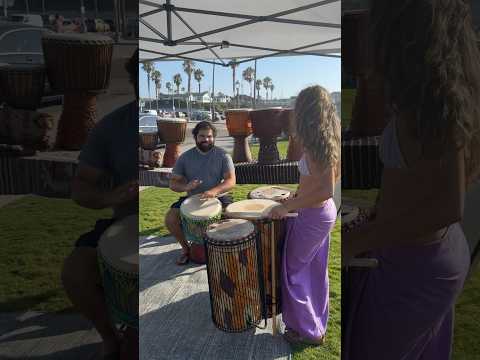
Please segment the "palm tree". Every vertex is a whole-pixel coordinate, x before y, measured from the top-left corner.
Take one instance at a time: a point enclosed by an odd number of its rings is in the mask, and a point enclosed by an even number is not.
[[[180,74],[178,73],[174,75],[173,80],[174,83],[177,88],[177,94],[179,94],[180,86],[182,82],[182,78]]]
[[[194,69],[195,63],[191,60],[185,60],[183,63],[183,67],[184,71],[187,75],[188,79],[187,86],[188,91],[187,106],[187,111],[190,118],[190,103],[189,105],[191,90],[191,78],[193,71],[194,73],[195,67]]]
[[[260,91],[263,83],[261,79],[257,79],[259,80],[256,80],[255,87],[257,91],[257,98],[260,99]]]
[[[173,78],[173,82],[177,88],[177,94],[179,94],[180,86],[182,82],[182,79],[181,74],[177,73],[178,74],[175,74]]]
[[[198,83],[198,93],[200,94],[201,85],[201,81],[204,76],[204,74],[203,70],[199,69],[196,69],[194,72],[194,77],[195,79]]]
[[[158,99],[161,86],[162,75],[160,71],[155,69],[155,70],[152,71],[151,77],[155,84],[156,96],[156,103],[157,113],[158,111]]]
[[[273,94],[272,96],[274,88],[274,84],[272,82],[270,86],[270,90],[271,100],[273,96]]]
[[[172,101],[173,107],[174,109],[174,105],[173,101],[174,101],[173,99],[172,84],[171,82],[167,82],[166,85],[167,90],[169,94],[172,92]]]
[[[271,78],[267,76],[263,80],[263,87],[265,88],[266,94],[266,100],[268,100],[268,90],[270,87],[272,80]]]
[[[147,83],[149,98],[149,100],[151,96],[150,93],[150,75],[153,70],[153,66],[151,62],[147,61],[143,63],[142,68],[146,73],[147,75]],[[151,109],[151,101],[149,104],[149,109]]]
[[[250,97],[253,98],[252,93],[252,83],[255,70],[251,67],[249,67],[245,69],[242,74],[244,80],[248,82],[250,87]]]

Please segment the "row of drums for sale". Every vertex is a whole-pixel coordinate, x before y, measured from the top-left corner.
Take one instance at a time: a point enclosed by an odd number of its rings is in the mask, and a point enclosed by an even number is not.
[[[49,86],[53,93],[64,95],[64,104],[58,127],[57,142],[57,147],[69,150],[79,150],[96,122],[96,95],[108,88],[110,81],[111,66],[113,50],[113,39],[96,34],[60,34],[48,31],[42,33],[43,61],[37,64],[0,64],[0,103],[5,103],[13,108],[34,111],[40,107],[48,79]]]
[[[303,151],[294,134],[295,122],[294,109],[270,108],[256,110],[248,109],[230,109],[226,111],[226,123],[229,136],[234,137],[233,163],[251,162],[252,158],[246,137],[253,135],[259,139],[260,145],[258,159],[258,164],[273,164],[281,162],[276,140],[283,132],[289,136],[289,142],[286,159],[290,161],[299,161]],[[179,146],[185,140],[186,120],[177,118],[157,118],[157,132],[139,132],[140,147],[146,150],[155,150],[159,139],[167,145],[166,153],[168,161],[163,160],[165,168],[173,164],[178,156]]]

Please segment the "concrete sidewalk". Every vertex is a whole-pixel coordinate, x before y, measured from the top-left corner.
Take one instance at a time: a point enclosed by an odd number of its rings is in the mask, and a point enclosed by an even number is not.
[[[274,338],[271,333],[271,321],[266,330],[254,329],[240,333],[226,333],[216,328],[212,321],[206,267],[205,265],[176,266],[175,261],[180,254],[180,247],[172,237],[141,237],[140,242],[140,359],[145,360],[217,359],[240,360],[290,359],[291,349],[279,334]],[[277,321],[281,323],[280,315]]]

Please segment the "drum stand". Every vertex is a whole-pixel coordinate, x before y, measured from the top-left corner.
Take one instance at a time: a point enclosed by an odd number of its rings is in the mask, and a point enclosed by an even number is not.
[[[56,143],[57,148],[65,150],[80,150],[86,141],[89,133],[95,125],[96,113],[96,94],[88,91],[83,92],[66,92],[64,95],[64,101],[63,110],[60,118],[58,124]]]
[[[232,136],[234,139],[233,162],[235,163],[244,162],[251,162],[252,158],[246,135],[236,135]]]
[[[275,226],[272,225],[271,232],[271,260],[272,282],[272,335],[275,336],[277,335],[276,308],[276,278],[275,273],[276,251],[275,230]]]
[[[260,144],[258,158],[258,162],[261,164],[274,164],[280,162],[280,157],[276,141],[276,137],[270,137],[268,138],[263,137],[259,138]]]
[[[180,143],[167,143],[166,146],[165,150],[163,163],[163,167],[171,168],[174,167],[175,163],[179,156],[180,152]]]

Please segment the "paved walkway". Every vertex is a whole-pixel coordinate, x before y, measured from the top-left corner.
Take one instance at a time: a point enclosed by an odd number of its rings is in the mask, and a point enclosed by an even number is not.
[[[228,333],[218,330],[212,322],[206,269],[205,265],[176,266],[175,261],[180,254],[180,247],[172,237],[141,237],[140,242],[140,261],[141,265],[140,286],[140,360],[180,360],[184,359],[195,360],[213,359],[246,360],[290,359],[290,348],[280,335],[272,337],[270,321],[266,330],[254,329],[241,333]]]

